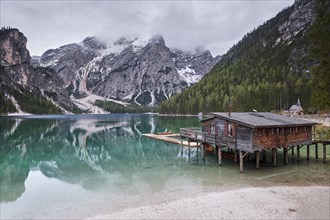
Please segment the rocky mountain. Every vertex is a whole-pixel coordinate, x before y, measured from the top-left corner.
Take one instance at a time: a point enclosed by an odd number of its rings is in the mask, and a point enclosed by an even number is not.
[[[312,67],[317,64],[309,55],[314,43],[310,37],[310,31],[313,27],[317,16],[316,1],[304,0],[296,0],[292,6],[284,9],[274,17],[247,34],[223,56],[219,63],[202,80],[180,94],[161,104],[160,111],[166,113],[196,113],[200,111],[227,111],[229,103],[231,103],[234,111],[251,111],[256,108],[259,111],[276,111],[287,109],[300,98],[303,106],[306,111],[313,111],[310,104],[312,88],[309,83],[311,76],[310,72]]]
[[[141,105],[157,106],[162,101],[167,99],[200,80],[205,74],[211,70],[221,57],[217,57],[213,58],[209,51],[200,49],[193,52],[185,52],[177,49],[173,51],[167,47],[162,36],[157,35],[148,40],[121,38],[114,42],[105,42],[95,37],[88,37],[79,43],[74,43],[62,46],[56,49],[47,50],[40,58],[40,66],[53,68],[58,76],[64,81],[73,101],[81,108],[89,108],[88,103],[92,103],[97,99],[108,101],[112,101],[123,104],[130,103]]]
[[[27,39],[18,29],[10,28],[2,28],[0,31],[0,53],[1,57],[0,62],[0,113],[16,112],[23,113],[27,112],[40,114],[51,113],[57,113],[66,112],[62,107],[55,106],[59,104],[70,111],[76,107],[70,103],[69,94],[63,86],[64,84],[63,80],[54,74],[53,70],[48,68],[33,68],[31,65],[31,58],[29,52],[26,47]]]
[[[1,63],[0,74],[0,113],[14,112],[43,114],[48,113],[78,112],[83,111],[101,113],[123,111],[127,108],[131,112],[147,110],[139,105],[156,106],[162,101],[180,92],[187,87],[200,80],[214,65],[221,57],[213,58],[209,51],[199,49],[194,52],[186,52],[179,50],[170,50],[165,44],[164,39],[160,36],[155,36],[148,40],[121,38],[114,42],[106,43],[94,37],[88,37],[80,43],[74,43],[46,51],[41,57],[35,56],[31,57],[26,47],[27,39],[17,28],[2,28],[0,32]]]

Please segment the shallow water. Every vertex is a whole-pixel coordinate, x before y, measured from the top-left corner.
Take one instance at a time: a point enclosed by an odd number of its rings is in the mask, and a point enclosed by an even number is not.
[[[0,117],[0,148],[1,152],[0,171],[0,184],[1,219],[48,218],[80,219],[109,213],[132,207],[156,204],[175,200],[186,197],[193,197],[207,192],[231,190],[247,187],[288,186],[299,186],[324,185],[329,186],[330,174],[330,151],[327,156],[328,160],[326,164],[314,159],[314,148],[311,148],[311,160],[307,162],[305,149],[301,151],[302,160],[298,163],[294,156],[288,165],[284,165],[282,151],[278,152],[278,167],[272,167],[270,162],[260,163],[260,169],[256,170],[253,162],[244,163],[244,174],[239,174],[239,165],[224,159],[221,168],[217,164],[217,159],[213,153],[207,154],[205,163],[202,161],[200,152],[193,151],[192,156],[189,163],[186,147],[182,158],[179,145],[142,137],[141,133],[154,133],[166,131],[178,132],[180,127],[189,127],[200,126],[197,117],[168,117],[144,114],[112,114],[110,115],[64,115],[13,117]],[[319,155],[323,151],[319,146]]]

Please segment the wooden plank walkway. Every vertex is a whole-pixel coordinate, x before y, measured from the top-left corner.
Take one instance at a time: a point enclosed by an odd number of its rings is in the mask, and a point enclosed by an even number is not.
[[[156,134],[142,134],[142,136],[143,136],[155,139],[164,141],[181,145],[180,134],[168,134],[164,135]],[[197,145],[197,143],[195,142],[190,142],[190,147],[196,147]],[[184,140],[183,139],[182,143],[184,146],[188,146],[188,141]],[[178,138],[175,138],[176,137]]]

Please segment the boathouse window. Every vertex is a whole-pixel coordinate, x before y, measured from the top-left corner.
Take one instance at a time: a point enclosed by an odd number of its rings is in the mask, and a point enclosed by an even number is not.
[[[231,123],[228,123],[228,136],[232,137],[233,135],[233,128]]]
[[[225,132],[225,128],[224,124],[217,124],[217,128],[216,128],[218,132],[217,135],[222,136],[223,136]]]
[[[215,126],[211,126],[211,132],[209,133],[214,134],[215,134]]]
[[[225,135],[229,137],[235,137],[235,124],[233,123],[227,122],[225,126]]]

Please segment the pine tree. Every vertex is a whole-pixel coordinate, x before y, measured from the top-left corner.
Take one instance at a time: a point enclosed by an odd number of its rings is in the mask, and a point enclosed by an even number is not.
[[[311,69],[312,104],[320,110],[330,110],[330,40],[330,1],[328,0],[325,1],[321,0],[316,1],[318,14],[317,18],[313,27],[310,33],[310,36],[313,42],[313,48],[311,51],[311,56],[318,64]]]

